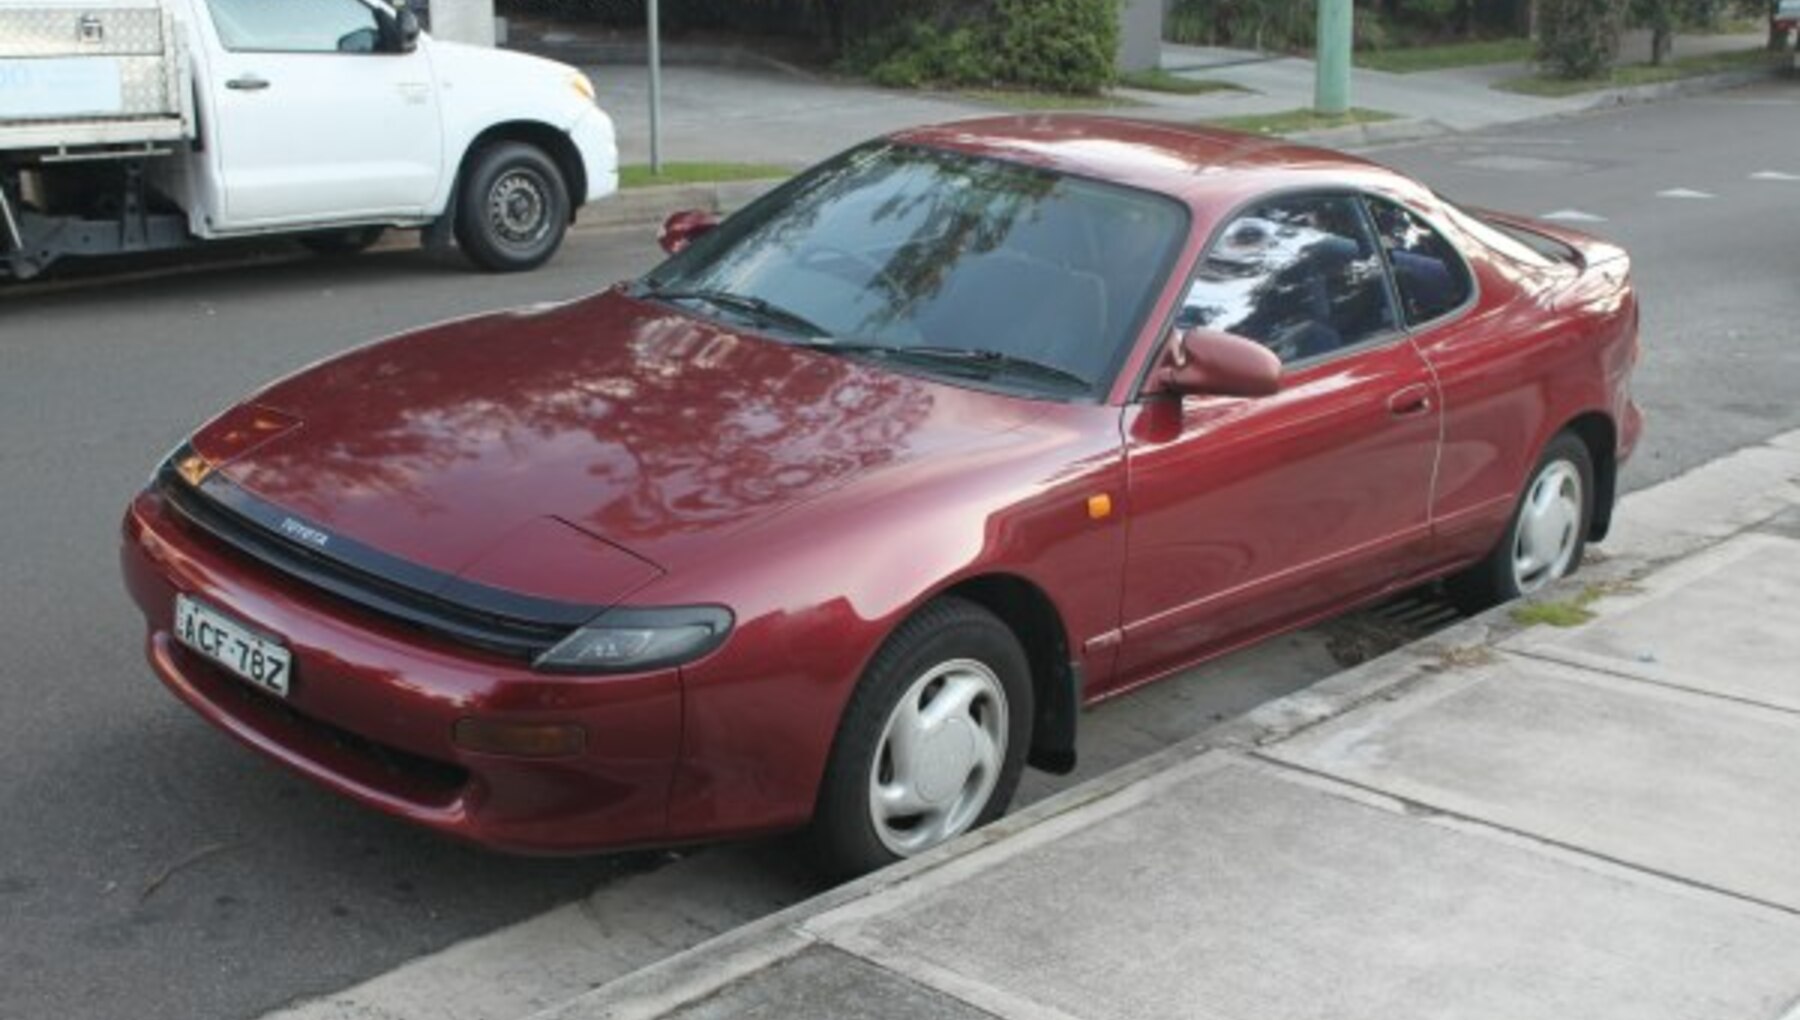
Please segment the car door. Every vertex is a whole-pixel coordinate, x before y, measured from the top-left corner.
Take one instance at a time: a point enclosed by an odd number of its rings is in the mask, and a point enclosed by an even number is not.
[[[1547,400],[1531,380],[1542,374],[1542,349],[1555,332],[1580,328],[1536,301],[1505,303],[1506,280],[1477,272],[1481,255],[1469,260],[1444,231],[1402,201],[1373,196],[1367,201],[1381,242],[1392,266],[1402,309],[1420,351],[1436,372],[1442,397],[1444,439],[1434,488],[1433,557],[1439,567],[1450,567],[1487,553],[1510,521],[1521,481],[1537,458]],[[1502,235],[1492,238],[1543,290],[1566,282],[1568,270]],[[1481,295],[1482,310],[1471,313],[1483,278],[1495,288]],[[1459,223],[1442,208],[1431,210],[1452,227]]]
[[[206,0],[215,42],[207,84],[216,122],[211,136],[217,149],[214,160],[223,196],[221,231],[286,223],[419,215],[437,190],[443,166],[440,114],[426,46],[400,53],[383,31],[375,9],[361,0]]]
[[[1177,327],[1204,327],[1249,337],[1273,349],[1284,360],[1283,389],[1264,398],[1152,397],[1128,410],[1125,422],[1130,516],[1118,683],[1127,686],[1184,666],[1203,653],[1330,610],[1392,585],[1420,567],[1429,544],[1429,505],[1441,423],[1431,370],[1402,328],[1386,263],[1359,197],[1343,193],[1294,195],[1272,198],[1236,216],[1218,233],[1194,274]]]

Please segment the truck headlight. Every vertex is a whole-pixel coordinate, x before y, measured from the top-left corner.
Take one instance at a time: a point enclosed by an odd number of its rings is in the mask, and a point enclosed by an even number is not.
[[[569,86],[589,103],[597,103],[597,93],[594,85],[590,78],[584,74],[576,72],[570,75],[568,79]]]
[[[730,611],[717,605],[661,608],[620,608],[608,611],[569,635],[534,661],[535,668],[547,672],[599,674],[643,671],[680,665],[698,659],[719,647],[730,633],[734,621]]]

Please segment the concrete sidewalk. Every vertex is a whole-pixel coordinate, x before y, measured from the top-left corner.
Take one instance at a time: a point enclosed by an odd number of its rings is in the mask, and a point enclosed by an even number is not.
[[[1507,606],[1264,708],[1182,746],[1053,798],[956,843],[739,930],[540,1015],[540,1020],[671,1017],[1362,1018],[1448,1017],[1792,1020],[1800,1015],[1800,601],[1800,432],[1746,450],[1626,501],[1615,542],[1572,583],[1538,601],[1588,595],[1596,618],[1575,628],[1524,627]]]

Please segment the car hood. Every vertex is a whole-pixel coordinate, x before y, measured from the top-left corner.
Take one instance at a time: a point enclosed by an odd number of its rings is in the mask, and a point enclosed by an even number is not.
[[[746,526],[862,477],[1017,428],[1041,414],[1039,403],[951,386],[729,330],[615,290],[584,301],[467,319],[380,342],[313,366],[268,388],[197,433],[193,446],[237,486],[297,517],[301,524],[437,571],[531,594],[608,604],[665,570],[703,556]],[[601,555],[585,580],[579,544],[591,560],[602,545],[636,562]]]

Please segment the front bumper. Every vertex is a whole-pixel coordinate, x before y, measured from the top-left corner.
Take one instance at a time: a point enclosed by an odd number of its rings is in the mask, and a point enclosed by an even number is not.
[[[495,848],[534,853],[581,852],[658,842],[665,834],[669,791],[681,739],[681,691],[678,671],[602,677],[548,676],[511,659],[459,646],[337,600],[244,558],[177,519],[153,490],[137,496],[126,514],[121,557],[127,587],[148,621],[147,654],[158,677],[182,702],[241,742],[345,796],[395,816]],[[176,642],[171,632],[175,594],[185,593],[283,640],[293,655],[293,683],[285,700],[254,688]],[[455,744],[453,729],[460,720],[578,724],[586,733],[586,751],[568,758],[523,758],[471,752]]]
[[[583,113],[570,129],[570,136],[581,156],[586,171],[587,187],[583,202],[594,202],[611,195],[619,189],[619,158],[614,125],[609,115],[597,107]]]

